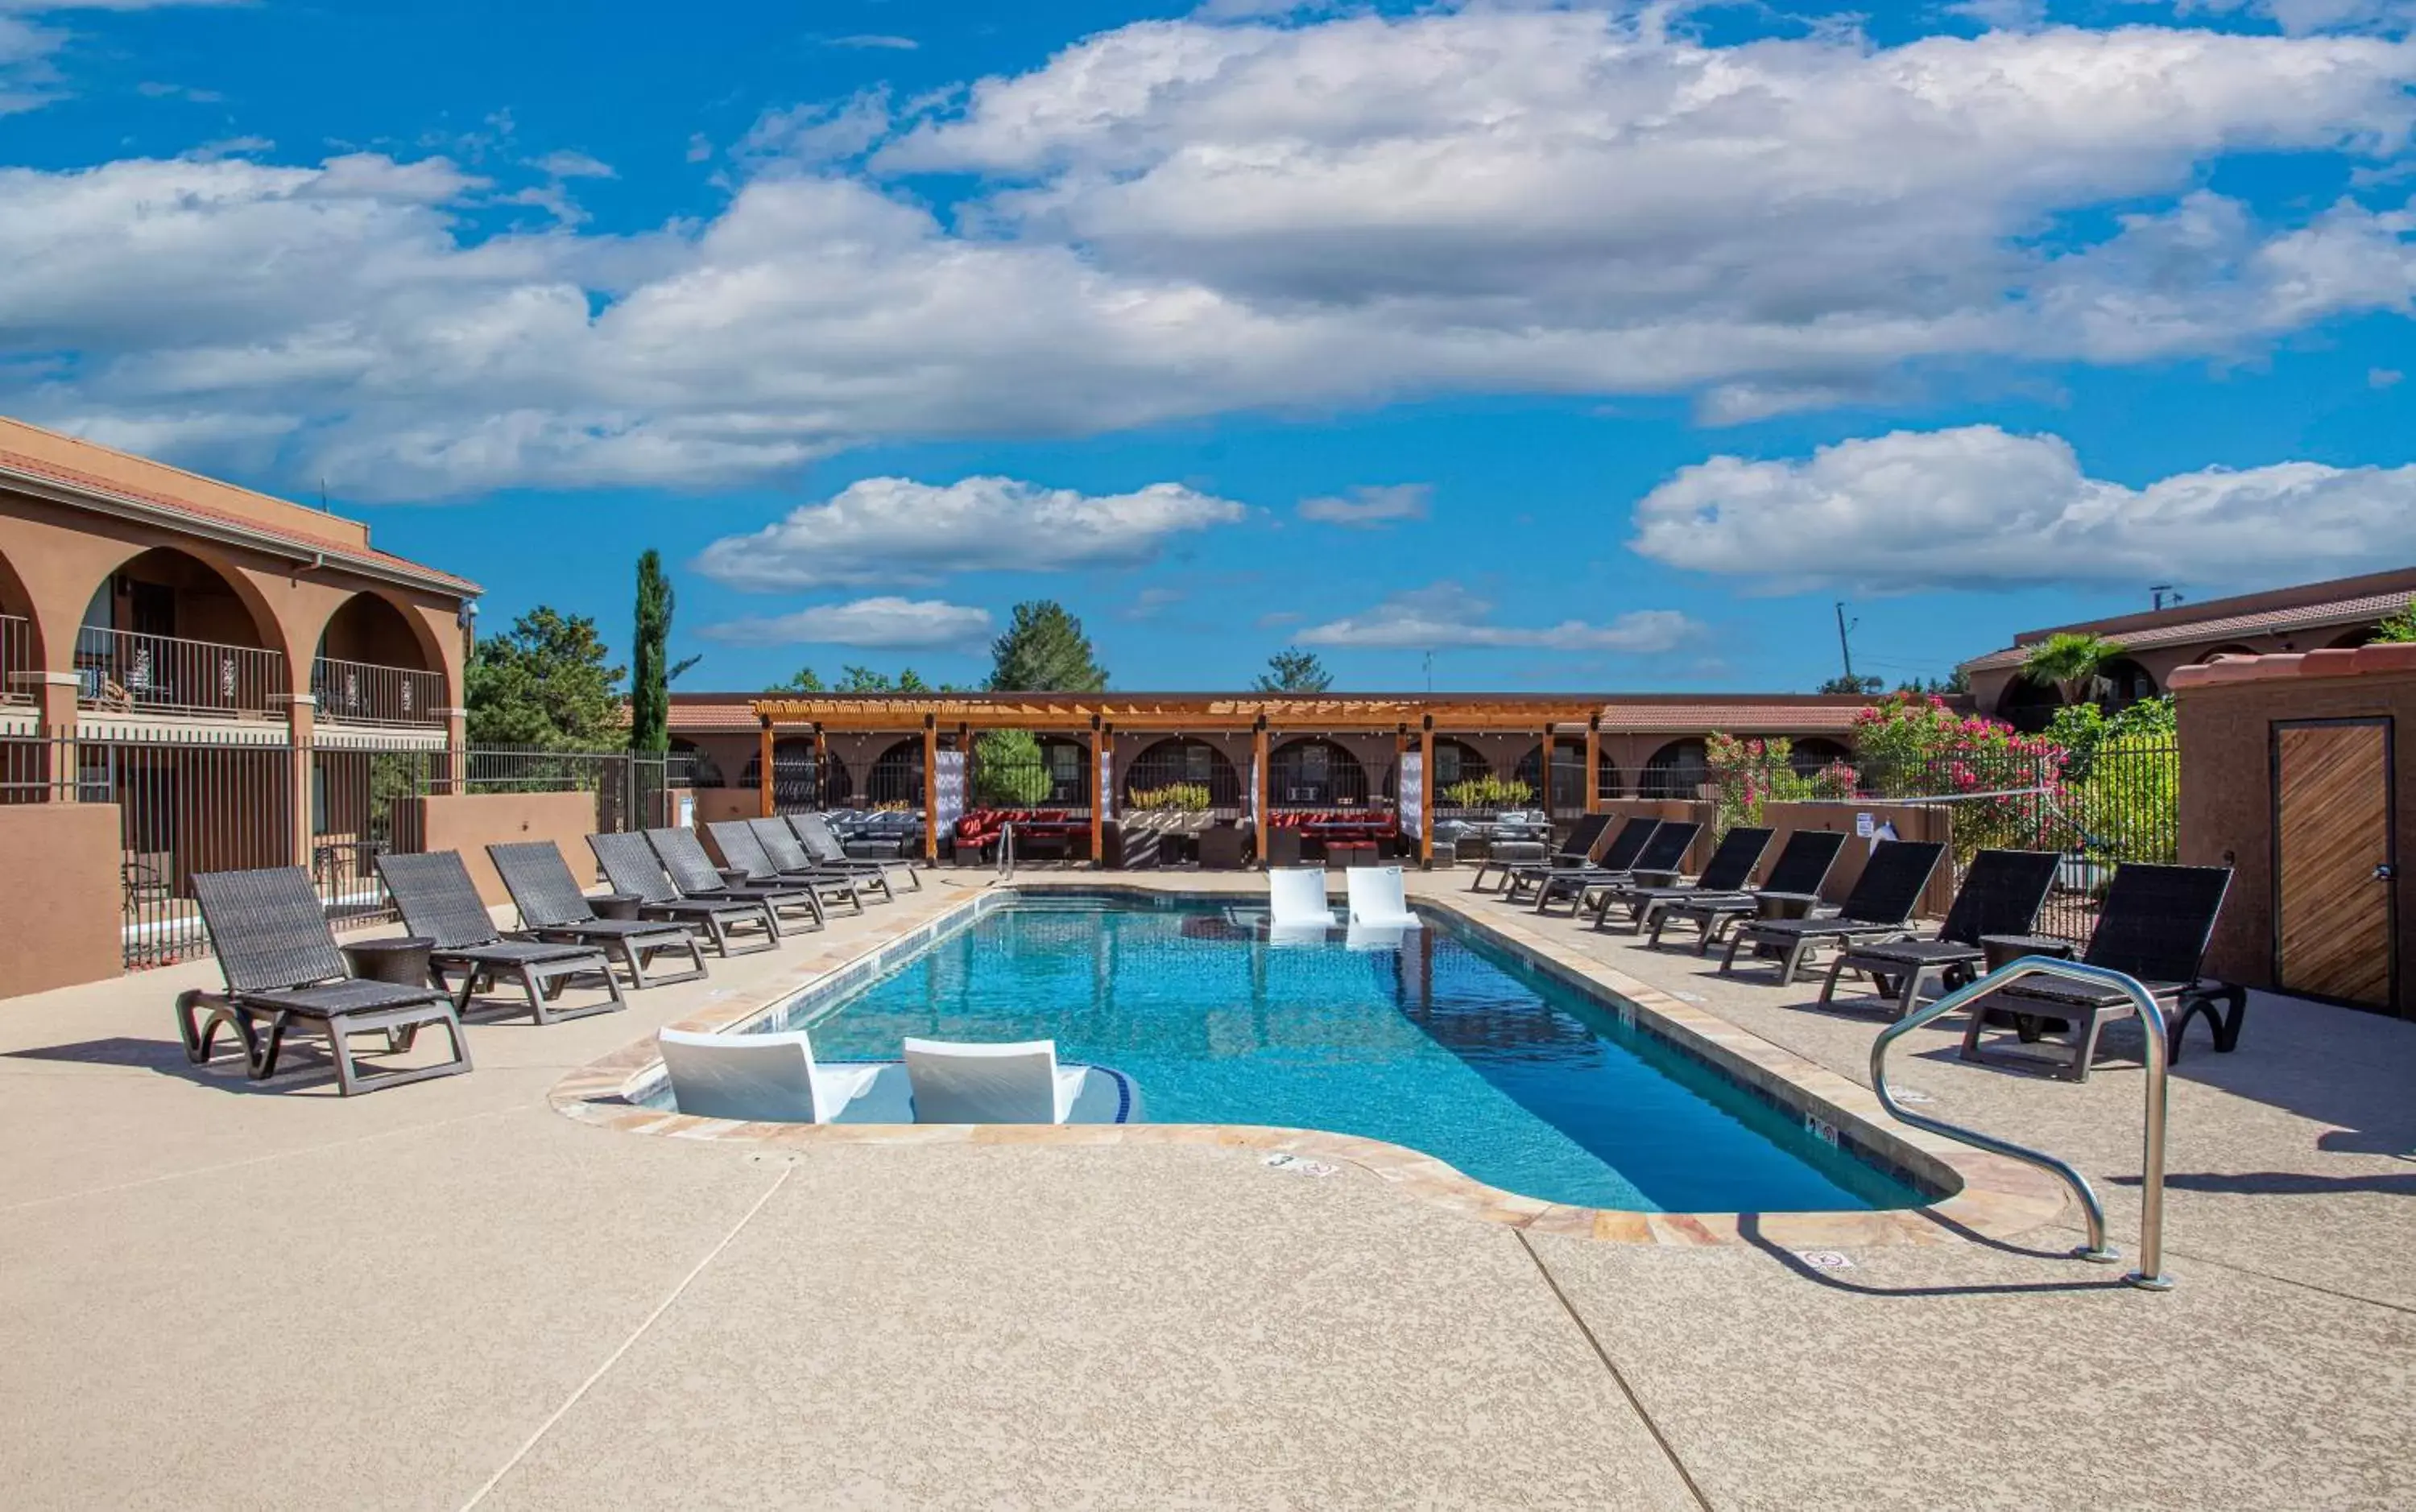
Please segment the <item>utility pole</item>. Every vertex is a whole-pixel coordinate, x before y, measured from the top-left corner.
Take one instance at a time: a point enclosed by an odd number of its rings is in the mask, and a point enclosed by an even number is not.
[[[1845,604],[1838,600],[1835,605],[1845,681],[1848,686],[1859,691],[1860,685],[1853,672],[1850,655],[1850,632],[1859,621],[1849,621],[1845,615]]]

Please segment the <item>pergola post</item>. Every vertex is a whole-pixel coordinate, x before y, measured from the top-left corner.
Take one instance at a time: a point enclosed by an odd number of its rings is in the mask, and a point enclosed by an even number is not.
[[[765,714],[761,720],[759,741],[759,815],[763,817],[773,817],[777,811],[775,800],[775,738],[774,722],[771,716]]]
[[[1598,713],[1589,718],[1585,741],[1584,758],[1585,813],[1591,815],[1600,813],[1598,771],[1600,717]]]
[[[1430,869],[1435,825],[1433,810],[1434,795],[1434,719],[1432,713],[1424,714],[1420,732],[1421,762],[1420,781],[1421,798],[1421,831],[1419,840],[1419,855],[1422,869]]]
[[[924,756],[924,794],[927,863],[936,866],[939,855],[938,813],[938,774],[937,771],[938,735],[935,714],[926,713],[923,735]]]
[[[827,807],[828,784],[826,775],[827,743],[825,732],[819,723],[812,727],[812,773],[811,806],[818,813]]]
[[[1087,784],[1091,791],[1090,816],[1091,846],[1095,869],[1105,869],[1103,843],[1105,814],[1108,798],[1105,766],[1110,758],[1113,747],[1113,730],[1111,726],[1101,725],[1096,727],[1090,756]]]
[[[1269,835],[1268,791],[1269,733],[1262,714],[1254,722],[1252,754],[1253,811],[1256,830],[1256,852],[1262,869],[1267,866]]]

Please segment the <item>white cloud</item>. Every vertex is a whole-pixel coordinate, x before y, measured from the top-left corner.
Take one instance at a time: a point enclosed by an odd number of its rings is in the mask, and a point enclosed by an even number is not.
[[[2368,369],[2366,379],[2369,387],[2376,390],[2386,390],[2393,387],[2403,381],[2406,375],[2402,370],[2375,367]]]
[[[1694,638],[1702,628],[1686,615],[1670,609],[1624,612],[1605,625],[1572,620],[1543,627],[1510,627],[1490,622],[1493,605],[1449,580],[1389,597],[1370,609],[1301,631],[1294,638],[1300,645],[1380,650],[1440,650],[1468,648],[1516,648],[1560,651],[1608,651],[1643,654],[1666,652]]]
[[[0,0],[0,116],[33,110],[69,97],[73,92],[56,61],[76,38],[71,31],[29,19],[72,11],[131,11],[171,7],[202,7],[247,4],[249,0]],[[220,97],[205,91],[180,92],[175,86],[138,85],[141,94],[179,93],[195,101],[213,101]]]
[[[448,162],[353,155],[316,167],[127,160],[78,171],[0,170],[0,408],[70,428],[219,422],[285,470],[367,500],[445,497],[506,487],[730,486],[876,439],[1080,435],[1240,411],[1309,412],[1445,393],[1677,394],[1718,422],[1918,393],[1941,371],[2253,356],[2275,337],[2348,313],[2411,308],[2416,227],[2405,206],[2357,202],[2265,211],[2195,189],[2212,160],[2237,152],[2331,154],[2368,166],[2406,155],[2416,50],[2374,38],[2058,28],[1879,47],[1847,34],[1707,47],[1618,10],[1492,7],[1291,25],[1140,22],[1080,42],[1036,69],[898,112],[880,94],[765,116],[739,151],[731,200],[717,217],[627,236],[582,230],[558,187],[498,189]],[[929,169],[986,181],[942,222],[897,175]],[[550,208],[566,222],[484,236],[497,198]]]
[[[901,36],[883,34],[853,34],[823,38],[824,46],[845,49],[890,51],[916,51],[920,43],[914,38]]]
[[[888,649],[924,649],[966,645],[987,636],[992,621],[987,610],[937,600],[914,600],[885,595],[840,604],[818,606],[784,615],[748,618],[704,626],[698,634],[708,640],[746,645],[829,644]]]
[[[696,569],[730,586],[757,591],[883,583],[927,584],[948,573],[970,571],[1039,571],[1135,565],[1150,561],[1172,537],[1242,520],[1246,507],[1166,482],[1124,494],[1095,497],[995,476],[976,476],[941,487],[891,476],[856,481],[826,502],[804,505],[760,531],[714,541],[696,560]]]
[[[2193,12],[2229,13],[2244,10],[2272,20],[2286,34],[2296,36],[2339,31],[2404,32],[2416,26],[2416,0],[2182,0],[2175,8],[2184,16]]]
[[[1379,528],[1397,522],[1427,518],[1432,486],[1425,484],[1384,486],[1356,486],[1341,497],[1326,496],[1304,500],[1295,512],[1305,520],[1355,528]]]
[[[1136,621],[1155,619],[1167,609],[1184,601],[1187,595],[1181,590],[1164,586],[1151,586],[1139,590],[1130,605],[1121,611],[1121,618]]]
[[[529,165],[557,179],[582,178],[612,179],[619,175],[612,166],[586,153],[574,150],[558,150],[531,160]]]
[[[1837,585],[1870,591],[2092,582],[2141,584],[2170,580],[2229,584],[2348,574],[2416,556],[2416,467],[2347,469],[2299,461],[2242,470],[2212,468],[2167,477],[2137,488],[2085,476],[2073,448],[2059,437],[2014,435],[1988,425],[1929,432],[1900,432],[1823,447],[1807,459],[1762,462],[1724,456],[1682,470],[1638,504],[1633,549],[1671,567],[1750,576],[1779,590]]]

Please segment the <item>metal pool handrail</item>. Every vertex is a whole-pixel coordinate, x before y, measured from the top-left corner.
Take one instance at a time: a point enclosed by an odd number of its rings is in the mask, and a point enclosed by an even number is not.
[[[2115,988],[2131,999],[2143,1027],[2146,1070],[2139,1268],[2122,1278],[2133,1286],[2154,1291],[2169,1290],[2174,1282],[2162,1269],[2162,1236],[2167,1079],[2167,1046],[2165,1016],[2152,995],[2137,981],[2121,972],[2083,963],[2034,955],[2022,957],[1913,1012],[1882,1031],[1872,1045],[1870,1063],[1872,1087],[1883,1108],[1899,1122],[2046,1170],[2065,1181],[2079,1200],[2087,1218],[2088,1245],[2076,1257],[2097,1263],[2114,1263],[2120,1252],[2106,1243],[2104,1206],[2090,1183],[2074,1166],[2053,1156],[1907,1110],[1896,1101],[1886,1081],[1885,1061],[1889,1047],[1911,1031],[1970,1005],[1986,995],[2026,976],[2046,975]]]

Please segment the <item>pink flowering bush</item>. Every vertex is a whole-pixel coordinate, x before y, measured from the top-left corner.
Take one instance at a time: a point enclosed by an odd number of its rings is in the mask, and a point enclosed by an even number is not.
[[[1785,738],[1744,738],[1714,732],[1706,739],[1706,763],[1717,794],[1718,830],[1759,823],[1765,801],[1797,801],[1850,797],[1856,791],[1857,774],[1850,764],[1835,760],[1809,775],[1797,771],[1791,763],[1792,742]]]
[[[1991,794],[1953,804],[1957,861],[1986,847],[2061,848],[2062,829],[2056,816],[2064,804],[2067,755],[2062,745],[2046,737],[2023,735],[2000,721],[1955,712],[1940,697],[1906,692],[1857,712],[1855,737],[1862,775],[1860,794],[1877,799]]]

